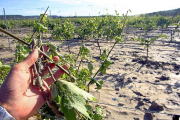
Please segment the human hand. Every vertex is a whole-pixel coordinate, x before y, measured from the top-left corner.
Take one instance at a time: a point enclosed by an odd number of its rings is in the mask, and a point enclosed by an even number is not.
[[[23,120],[28,118],[34,115],[37,111],[46,101],[42,94],[40,89],[33,86],[33,74],[32,67],[30,67],[34,64],[38,57],[38,50],[34,49],[32,53],[23,61],[13,67],[12,68],[3,84],[2,85],[0,89],[0,105],[6,109],[16,120]],[[45,86],[45,84],[49,85],[53,83],[52,77],[48,77],[50,78],[45,79],[43,85],[44,83],[44,89],[46,90],[47,94],[49,94],[49,90]],[[59,70],[54,73],[54,76],[57,80],[64,72],[61,70]],[[51,69],[55,67],[55,64],[49,62],[49,66]],[[60,59],[57,57],[53,57],[53,58],[56,62]],[[44,74],[46,74],[47,70],[45,67]],[[66,65],[62,66],[66,69],[67,69]]]

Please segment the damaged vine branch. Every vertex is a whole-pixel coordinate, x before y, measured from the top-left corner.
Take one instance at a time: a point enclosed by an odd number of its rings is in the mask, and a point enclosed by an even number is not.
[[[27,48],[31,49],[34,50],[32,49],[37,49],[39,54],[43,56],[42,58],[38,58],[36,62],[33,64],[32,68],[34,72],[33,85],[41,90],[42,94],[46,100],[47,101],[47,105],[55,112],[57,116],[62,118],[63,116],[64,118],[64,114],[59,111],[58,110],[52,103],[51,97],[51,93],[49,87],[45,84],[44,83],[43,78],[42,80],[43,75],[42,73],[44,70],[45,69],[41,67],[42,60],[40,60],[44,58],[46,59],[50,59],[51,62],[53,62],[53,61],[49,56],[45,54],[43,47],[40,43],[41,43],[41,36],[39,31],[39,38],[37,44],[36,41],[33,39],[32,41],[33,36],[35,35],[36,31],[35,31],[31,37],[32,42],[31,43],[27,43],[27,42],[19,38],[7,31],[1,28],[0,27],[0,31],[8,35],[28,46]],[[69,73],[71,72],[69,72],[61,66],[56,63],[55,64],[56,66],[63,71],[68,75],[70,76],[70,78],[74,79],[75,82],[76,78]],[[49,68],[47,60],[46,62],[47,63],[43,65],[48,67],[48,71],[54,81],[57,81],[54,78],[53,74],[52,76],[52,72]],[[40,23],[42,22],[43,18],[45,15],[49,7],[48,7],[42,17]],[[41,86],[45,86],[48,90],[48,94],[47,94],[45,89]],[[41,47],[43,51],[40,50]]]
[[[29,46],[30,44],[23,40],[14,35],[7,31],[1,28],[0,27],[0,31],[8,35],[21,42]],[[65,72],[67,75],[72,76],[70,77],[74,80],[78,79],[77,78],[70,74],[68,71],[58,64],[54,64],[60,69],[64,71],[62,72]],[[39,49],[37,50],[45,57],[50,60],[52,59],[47,55],[45,54],[47,53],[45,53]]]

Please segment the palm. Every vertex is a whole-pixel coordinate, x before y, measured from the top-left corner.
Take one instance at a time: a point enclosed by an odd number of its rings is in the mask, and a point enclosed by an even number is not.
[[[14,76],[17,76],[16,79],[11,79],[9,80],[18,81],[13,84],[10,85],[12,85],[11,87],[13,92],[7,93],[8,94],[9,94],[10,99],[14,100],[12,101],[15,108],[18,107],[18,112],[21,113],[21,118],[27,117],[27,116],[29,117],[33,115],[34,115],[39,108],[45,103],[45,98],[44,100],[43,96],[38,88],[35,88],[32,84],[32,79],[30,82],[30,74],[25,72],[21,72],[24,70],[17,70],[12,72],[12,78],[14,74]],[[22,81],[19,81],[20,80]]]

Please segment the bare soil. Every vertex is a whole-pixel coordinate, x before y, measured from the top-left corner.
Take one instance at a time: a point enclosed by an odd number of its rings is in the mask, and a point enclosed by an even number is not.
[[[91,86],[91,94],[94,95],[98,102],[99,103],[91,103],[93,106],[98,105],[102,106],[106,115],[105,120],[161,120],[171,120],[172,116],[167,114],[180,114],[180,50],[180,38],[179,33],[176,32],[174,35],[173,42],[170,42],[170,37],[171,37],[169,32],[163,32],[168,35],[167,39],[160,38],[153,43],[149,49],[149,57],[148,63],[145,64],[146,49],[137,42],[131,41],[130,42],[130,38],[136,34],[140,35],[145,31],[133,28],[128,28],[125,32],[124,43],[120,43],[116,45],[110,56],[112,61],[111,66],[107,69],[107,74],[103,75],[101,73],[95,78],[98,80],[103,80],[104,82],[102,90],[96,91],[95,86]],[[10,37],[11,45],[11,49],[7,48],[9,47],[7,36],[0,32],[0,58],[4,63],[9,64],[13,63],[15,50],[15,41]],[[99,48],[97,47],[97,43],[92,40],[85,40],[85,44],[90,48],[93,59],[97,61],[93,65],[95,66],[94,73],[100,65],[101,61],[99,58]],[[57,44],[62,54],[68,53],[67,41],[62,42],[53,40],[51,39],[50,34],[45,34],[48,36],[42,40],[44,42],[51,41]],[[74,39],[70,41],[71,48],[70,48],[73,53],[77,54],[79,50],[81,43],[81,39]],[[22,38],[32,30],[28,28],[22,28],[17,32],[11,31],[21,38]],[[113,41],[107,41],[101,38],[100,45],[102,50],[106,48],[110,49],[113,44]],[[162,30],[153,30],[147,34],[150,36],[157,36]]]

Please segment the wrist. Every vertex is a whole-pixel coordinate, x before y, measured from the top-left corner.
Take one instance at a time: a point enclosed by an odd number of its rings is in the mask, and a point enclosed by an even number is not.
[[[0,88],[0,106],[1,106],[13,117],[17,120],[18,118],[16,113],[14,113],[18,111],[16,110],[15,109],[14,102],[8,99],[9,95],[7,95],[7,93],[3,91],[2,85]]]
[[[0,106],[2,106],[8,113],[9,114],[14,118],[17,120],[18,120],[18,117],[16,113],[14,112],[18,111],[13,109],[14,107],[11,105],[9,105],[5,103],[2,103],[0,100]]]
[[[6,109],[1,106],[0,107],[0,119],[5,120],[15,120],[15,118],[6,111]]]

